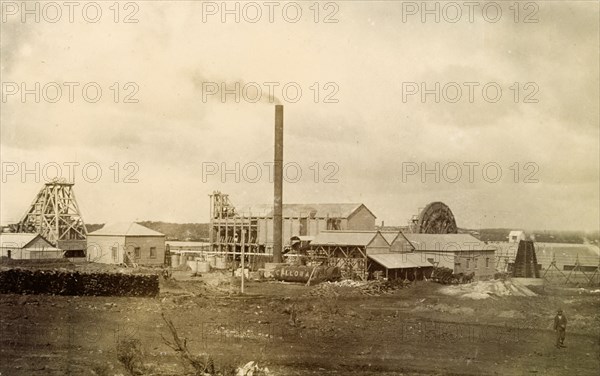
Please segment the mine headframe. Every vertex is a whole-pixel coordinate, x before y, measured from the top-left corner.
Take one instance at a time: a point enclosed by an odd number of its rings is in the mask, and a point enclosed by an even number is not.
[[[49,183],[46,183],[36,196],[29,208],[16,227],[18,232],[38,233],[50,242],[54,246],[58,247],[60,242],[81,241],[86,239],[87,231],[74,194],[73,183],[68,183],[63,180],[55,180]]]

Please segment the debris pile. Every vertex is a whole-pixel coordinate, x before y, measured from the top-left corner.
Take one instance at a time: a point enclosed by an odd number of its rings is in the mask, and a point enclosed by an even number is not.
[[[440,292],[447,295],[457,296],[462,298],[479,299],[486,299],[492,296],[500,297],[509,296],[538,296],[535,293],[526,287],[516,283],[513,283],[509,280],[492,280],[490,281],[480,281],[475,283],[451,286],[447,286],[440,289]]]
[[[97,296],[147,296],[152,297],[159,294],[159,279],[157,275],[135,275],[100,273],[84,273],[69,271],[43,270],[10,269],[0,271],[0,293],[31,294],[66,295],[72,296],[76,295]]]
[[[242,367],[239,367],[237,370],[236,376],[267,376],[272,375],[267,367],[259,367],[257,363],[253,361],[250,361]]]
[[[392,293],[397,290],[407,287],[410,287],[411,282],[404,280],[395,280],[389,281],[381,280],[363,281],[343,280],[338,282],[325,282],[318,285],[306,294],[310,296],[333,297],[344,295],[358,295],[375,296]]]

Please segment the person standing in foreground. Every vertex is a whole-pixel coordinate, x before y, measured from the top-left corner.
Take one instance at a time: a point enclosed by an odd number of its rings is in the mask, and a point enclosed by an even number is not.
[[[565,337],[567,320],[563,313],[562,309],[559,309],[555,317],[554,322],[554,329],[556,332],[557,337],[556,338],[556,348],[562,348],[567,347],[563,344]]]

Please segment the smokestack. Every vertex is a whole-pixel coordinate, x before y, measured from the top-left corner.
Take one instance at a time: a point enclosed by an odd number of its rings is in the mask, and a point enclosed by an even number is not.
[[[282,215],[283,193],[283,105],[275,105],[275,130],[274,159],[274,231],[273,235],[274,239],[273,258],[273,263],[282,263],[282,256],[283,241],[282,236],[283,220]]]

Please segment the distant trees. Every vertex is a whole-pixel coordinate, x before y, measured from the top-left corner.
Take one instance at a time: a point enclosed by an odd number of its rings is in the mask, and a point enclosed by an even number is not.
[[[137,223],[166,235],[168,240],[191,241],[208,241],[209,233],[209,223],[170,223],[158,221],[143,221]],[[534,235],[535,241],[539,242],[560,243],[585,244],[587,243],[599,245],[600,231],[589,232],[581,231],[555,231],[551,230],[537,231],[531,231],[525,230],[527,235]],[[517,228],[489,228],[479,230],[479,235],[474,235],[483,241],[487,241],[498,242],[507,241],[509,232]],[[104,224],[86,224],[88,233],[102,228]],[[476,230],[459,229],[459,232],[466,232],[471,233]],[[389,226],[383,229],[389,231],[391,228]],[[396,230],[405,228],[397,227],[392,229]]]
[[[167,240],[192,241],[208,241],[209,233],[209,223],[186,223],[182,224],[176,223],[170,223],[158,221],[142,221],[136,223],[162,233],[166,235]],[[88,233],[99,229],[103,227],[103,224],[86,224],[86,226]]]
[[[564,243],[581,244],[588,243],[598,245],[599,237],[599,232],[571,231],[558,231],[552,230],[536,231],[538,230],[531,231],[525,230],[527,236],[534,235],[535,242]],[[481,229],[479,237],[481,241],[507,241],[509,232],[515,228],[498,228],[496,229]]]

